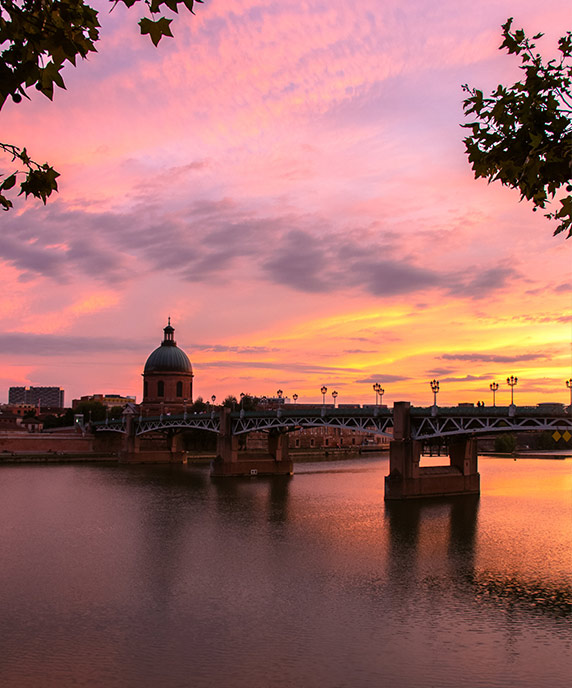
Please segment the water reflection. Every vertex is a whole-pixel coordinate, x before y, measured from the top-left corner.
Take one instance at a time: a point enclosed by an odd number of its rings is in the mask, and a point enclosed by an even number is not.
[[[479,497],[383,504],[383,480],[387,466],[381,460],[361,459],[354,464],[308,465],[294,477],[211,481],[206,467],[32,467],[2,470],[0,486],[0,655],[0,685],[17,688],[92,684],[109,688],[174,686],[303,686],[309,688],[385,685],[416,688],[428,684],[448,688],[465,685],[535,688],[539,685],[567,686],[571,652],[567,629],[570,616],[570,538],[565,531],[571,512],[566,467],[481,464],[485,492]],[[533,490],[533,473],[552,486],[543,495]]]
[[[403,503],[391,502],[385,504],[385,517],[389,527],[388,560],[390,581],[399,582],[394,591],[402,597],[411,596],[413,587],[424,586],[434,590],[455,589],[467,597],[471,604],[487,604],[506,611],[514,610],[534,616],[545,614],[562,619],[572,617],[572,587],[557,577],[547,576],[548,570],[542,572],[542,578],[516,573],[509,575],[503,570],[483,570],[478,561],[478,524],[480,496],[470,496],[445,500],[412,501]]]
[[[406,502],[385,502],[385,517],[389,527],[390,536],[388,553],[392,568],[396,573],[404,567],[417,569],[417,563],[437,556],[448,562],[451,574],[454,578],[461,578],[474,570],[475,548],[479,502],[479,495],[472,495],[465,497],[455,497],[437,500],[413,500]]]

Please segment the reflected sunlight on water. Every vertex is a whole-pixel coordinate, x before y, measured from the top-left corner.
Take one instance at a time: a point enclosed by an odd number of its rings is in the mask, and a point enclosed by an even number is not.
[[[206,467],[17,466],[0,468],[0,654],[0,685],[12,688],[88,685],[111,687],[195,686],[340,688],[455,686],[512,687],[567,686],[572,657],[570,629],[572,614],[572,461],[481,459],[482,496],[384,504],[383,488],[388,458],[373,457],[297,465],[295,478],[211,481]]]

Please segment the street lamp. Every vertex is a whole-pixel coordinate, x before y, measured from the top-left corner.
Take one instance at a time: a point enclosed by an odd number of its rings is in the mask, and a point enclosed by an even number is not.
[[[216,395],[213,394],[211,397],[211,401],[213,406],[214,406],[216,399]]]
[[[497,406],[496,405],[496,392],[499,388],[499,384],[495,382],[491,383],[490,383],[489,387],[493,394],[493,407]]]
[[[323,398],[323,405],[325,405],[325,396],[327,392],[327,388],[326,386],[322,386],[320,391],[321,391]]]
[[[378,404],[378,395],[379,387],[380,387],[379,383],[374,383],[373,386],[373,390],[375,391],[376,395],[376,407]]]
[[[295,405],[296,403],[298,398],[299,398],[297,393],[294,393],[292,397],[293,398]]]
[[[379,395],[380,405],[383,405],[383,399],[384,389],[378,383],[378,390],[377,390]]]
[[[336,408],[336,401],[338,396],[338,392],[334,390],[332,393],[332,396],[334,400],[334,408]]]
[[[567,387],[570,391],[570,409],[572,413],[572,378],[567,380],[566,381],[566,385]]]
[[[245,395],[245,393],[241,392],[240,395],[240,407],[242,410],[243,406],[243,402]]]
[[[436,408],[437,404],[437,394],[439,391],[439,383],[440,382],[435,379],[429,382],[434,396],[434,404],[433,404]]]
[[[511,375],[510,377],[507,377],[507,383],[511,388],[511,406],[515,405],[514,404],[514,388],[517,384],[518,380],[518,378]]]
[[[279,389],[278,388],[277,393],[278,399],[282,399],[283,395],[283,390]]]

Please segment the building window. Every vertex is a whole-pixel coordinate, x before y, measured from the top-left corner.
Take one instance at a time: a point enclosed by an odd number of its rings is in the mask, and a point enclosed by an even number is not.
[[[329,440],[327,437],[325,440],[325,446],[329,446]]]
[[[310,447],[314,447],[315,446],[315,442],[314,438],[311,438],[310,441]]]
[[[148,382],[146,381],[144,381],[144,397],[147,397],[148,395]]]
[[[355,438],[352,438],[352,445],[355,445]]]
[[[164,383],[163,381],[159,381],[158,383],[158,387],[157,396],[159,397],[163,397],[165,396],[164,389]]]
[[[297,438],[295,440],[295,447],[298,448],[300,447],[300,440],[301,439]]]
[[[182,381],[178,381],[176,387],[176,393],[177,397],[182,397],[183,395],[183,385]]]

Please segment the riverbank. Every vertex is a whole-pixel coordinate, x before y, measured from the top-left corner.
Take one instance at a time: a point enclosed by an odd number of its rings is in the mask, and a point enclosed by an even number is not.
[[[0,453],[0,464],[45,463],[81,463],[104,462],[113,463],[119,460],[118,454],[110,452],[73,452],[51,451],[46,452],[4,451]],[[326,450],[317,450],[291,451],[290,455],[294,463],[302,463],[332,461],[340,461],[356,459],[365,456],[387,454],[388,450],[381,450],[373,452],[369,449],[363,452],[334,448]],[[215,452],[187,452],[187,464],[208,465],[215,457]]]
[[[0,452],[0,464],[49,463],[87,463],[102,462],[111,463],[118,462],[119,458],[118,453],[92,452],[9,452]],[[309,463],[353,460],[370,456],[388,456],[388,450],[384,448],[374,452],[370,450],[362,451],[350,451],[334,448],[327,450],[318,450],[290,451],[290,457],[294,463]],[[479,458],[496,458],[516,460],[530,459],[553,460],[559,460],[572,459],[572,452],[565,450],[559,451],[525,451],[513,453],[487,452],[479,452]],[[187,452],[187,464],[208,465],[215,457],[215,452]],[[424,458],[438,459],[437,455],[424,455]],[[448,456],[440,455],[444,462],[448,462]]]
[[[78,452],[72,452],[68,453],[53,451],[55,452],[40,452],[36,453],[26,452],[5,452],[0,453],[0,464],[29,463],[81,463],[104,462],[118,462],[118,455],[114,453]]]
[[[547,450],[549,451],[519,451],[512,453],[488,452],[479,452],[479,457],[503,458],[516,460],[519,459],[531,459],[554,460],[572,459],[572,451],[568,450],[553,451]]]

